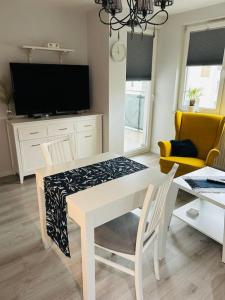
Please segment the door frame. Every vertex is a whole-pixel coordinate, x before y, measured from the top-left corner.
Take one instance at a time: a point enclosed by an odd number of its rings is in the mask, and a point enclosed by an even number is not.
[[[146,122],[147,126],[146,131],[146,145],[145,147],[141,147],[137,149],[125,152],[124,152],[127,157],[129,157],[146,153],[146,152],[150,152],[151,147],[152,129],[153,114],[155,97],[155,93],[156,73],[156,68],[157,52],[158,38],[158,34],[159,28],[155,29],[155,35],[153,43],[152,64],[152,70],[151,75],[152,73],[151,82],[151,90],[150,90],[148,110],[149,112],[147,116],[147,120]],[[154,35],[154,30],[152,29],[147,29],[144,33],[144,35]],[[128,28],[126,28],[127,33],[129,33],[130,32]],[[125,125],[124,128],[125,130]]]

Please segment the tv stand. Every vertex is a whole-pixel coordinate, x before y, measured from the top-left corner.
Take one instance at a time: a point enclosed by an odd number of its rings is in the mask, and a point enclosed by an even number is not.
[[[45,166],[45,162],[41,151],[40,144],[50,141],[64,138],[66,142],[69,137],[72,141],[74,146],[74,155],[76,159],[88,157],[102,153],[102,114],[93,114],[87,113],[82,115],[51,116],[47,118],[40,118],[36,119],[26,118],[20,118],[12,120],[7,120],[7,129],[9,140],[11,157],[14,174],[18,174],[20,178],[20,182],[23,183],[25,176],[35,174],[36,170]]]

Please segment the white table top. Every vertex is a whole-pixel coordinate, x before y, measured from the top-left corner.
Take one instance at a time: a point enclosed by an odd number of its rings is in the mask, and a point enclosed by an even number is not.
[[[208,167],[206,167],[187,174],[174,179],[173,183],[177,185],[179,189],[181,189],[191,194],[192,194],[201,199],[206,200],[220,207],[225,209],[225,193],[200,193],[193,190],[192,189],[184,179],[184,177],[192,177],[192,178],[200,176],[207,177],[213,177],[224,176],[225,178],[225,172],[219,170],[214,168]]]
[[[158,183],[161,178],[166,176],[160,172],[159,168],[147,168],[147,169],[106,182],[71,195],[67,197],[68,211],[69,213],[72,209],[76,209],[76,216],[91,214],[94,218],[96,212],[101,211],[104,215],[104,210],[109,211],[123,199],[130,198],[133,194],[135,199],[137,198],[137,194],[140,194],[140,198],[143,200],[145,192],[149,185]],[[103,153],[103,154],[88,158],[78,160],[64,164],[58,165],[37,170],[36,174],[38,178],[39,183],[42,182],[44,177],[81,167],[108,160],[120,156],[110,153]],[[96,225],[98,223],[95,218]],[[131,203],[132,208],[132,201],[129,200]]]

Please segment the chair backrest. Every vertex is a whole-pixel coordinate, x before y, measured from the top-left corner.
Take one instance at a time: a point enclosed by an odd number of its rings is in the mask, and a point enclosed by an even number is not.
[[[220,115],[211,114],[197,113],[183,112],[177,111],[175,116],[176,138],[178,140],[190,139],[194,143],[198,150],[198,157],[205,160],[210,150],[214,148],[217,148],[224,128],[225,117]]]
[[[136,253],[141,251],[144,244],[156,230],[157,230],[163,215],[168,192],[179,165],[175,163],[170,172],[166,175],[155,185],[150,184],[147,191],[142,209],[137,235],[136,246]]]
[[[61,138],[50,142],[44,143],[40,145],[43,155],[45,159],[46,165],[50,166],[67,162],[71,161],[75,159],[74,154],[74,150],[73,143],[70,137],[69,136],[67,137]]]

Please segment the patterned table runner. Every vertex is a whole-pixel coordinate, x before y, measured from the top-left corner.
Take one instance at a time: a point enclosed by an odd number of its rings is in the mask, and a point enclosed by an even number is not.
[[[46,206],[46,215],[47,233],[66,256],[70,257],[69,245],[67,227],[67,209],[66,196],[70,195],[75,193],[111,180],[118,178],[146,169],[146,166],[124,157],[118,157],[113,159],[112,159],[76,169],[60,173],[50,176],[44,178],[44,186]]]

